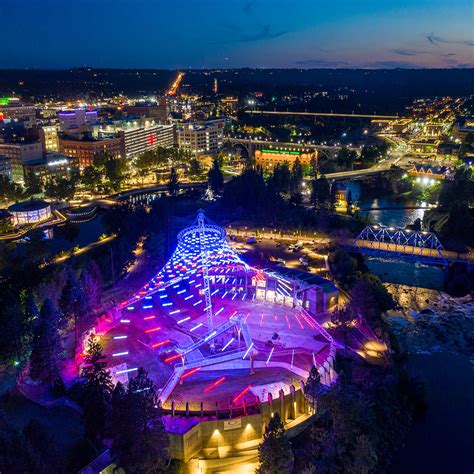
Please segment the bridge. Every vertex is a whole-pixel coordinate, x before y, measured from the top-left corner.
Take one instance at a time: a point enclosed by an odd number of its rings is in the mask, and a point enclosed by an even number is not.
[[[346,113],[320,112],[310,112],[281,111],[255,110],[248,110],[245,112],[250,114],[271,115],[280,115],[309,116],[332,117],[341,117],[364,118],[369,119],[392,120],[397,120],[402,118],[396,115],[389,115],[367,114]]]
[[[474,255],[466,254],[460,254],[456,252],[445,250],[435,233],[427,231],[417,231],[377,225],[368,226],[358,235],[356,239],[347,246],[349,250],[371,256],[383,258],[398,258],[415,261],[421,263],[447,266],[451,262],[457,262],[472,263],[474,260]]]
[[[330,158],[334,156],[341,148],[341,146],[319,145],[308,143],[282,142],[277,141],[253,139],[251,138],[242,138],[226,137],[224,141],[224,145],[233,150],[240,148],[245,150],[250,158],[255,157],[255,151],[269,148],[299,151],[307,151],[316,150],[320,153],[326,154]],[[347,147],[350,149],[356,151],[360,151],[360,149],[355,147]]]

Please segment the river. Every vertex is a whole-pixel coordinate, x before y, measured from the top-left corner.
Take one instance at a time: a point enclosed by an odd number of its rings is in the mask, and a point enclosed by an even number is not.
[[[359,213],[363,216],[368,216],[371,222],[390,227],[398,227],[403,228],[410,224],[413,224],[415,220],[419,218],[423,220],[425,209],[406,209],[406,207],[427,207],[426,203],[419,201],[400,197],[395,195],[373,196],[367,196],[364,192],[363,186],[357,182],[351,182],[344,185],[351,191],[353,200],[361,210]],[[380,208],[391,208],[389,209],[378,209]]]
[[[474,469],[474,373],[473,360],[463,355],[444,352],[425,355],[415,354],[409,356],[409,369],[424,380],[427,394],[428,408],[425,420],[414,424],[405,441],[405,445],[396,456],[391,470],[392,474],[448,474],[471,474]]]

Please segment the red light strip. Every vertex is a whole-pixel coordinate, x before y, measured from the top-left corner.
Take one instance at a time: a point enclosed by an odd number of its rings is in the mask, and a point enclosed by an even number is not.
[[[295,317],[298,323],[302,330],[303,328],[304,330],[304,327],[296,314],[295,313]]]
[[[224,381],[226,377],[224,376],[219,379],[203,390],[204,393],[206,393],[213,389],[223,382]]]
[[[260,322],[259,326],[262,327],[264,316],[263,312],[261,315]]]
[[[192,375],[201,369],[203,367],[199,367],[194,369],[193,369],[186,373],[181,376],[180,379],[182,380]]]
[[[170,362],[177,359],[181,357],[181,354],[177,354],[177,355],[172,356],[165,359],[165,362]]]
[[[285,315],[285,316],[287,323],[289,329],[291,330],[291,326],[290,322],[288,318],[288,315]]]
[[[249,391],[252,386],[253,385],[249,385],[233,399],[233,403],[235,403]]]
[[[146,320],[144,321],[154,319],[157,317],[155,316],[146,316],[148,317],[144,317],[143,320]]]
[[[151,347],[154,348],[161,346],[170,342],[170,340],[168,339],[165,340],[158,343],[153,344]]]
[[[161,327],[156,327],[145,331],[145,333],[149,333],[154,332],[161,330]]]
[[[315,327],[311,321],[303,314],[305,313],[300,313],[300,315],[311,328],[314,329]]]

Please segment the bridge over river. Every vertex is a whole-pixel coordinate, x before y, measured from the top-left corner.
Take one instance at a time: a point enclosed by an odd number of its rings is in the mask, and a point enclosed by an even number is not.
[[[474,254],[464,254],[446,250],[441,243],[435,233],[427,231],[417,231],[377,225],[373,225],[365,228],[353,242],[348,243],[347,248],[351,251],[360,253],[371,256],[383,258],[395,258],[406,259],[421,263],[440,265],[447,265],[454,262],[461,262],[470,264],[474,264]]]

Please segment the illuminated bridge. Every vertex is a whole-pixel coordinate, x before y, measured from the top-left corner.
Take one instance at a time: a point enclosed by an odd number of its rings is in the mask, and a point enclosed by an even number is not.
[[[334,117],[342,117],[365,118],[369,119],[392,120],[396,120],[401,118],[399,116],[389,115],[366,114],[346,113],[320,112],[306,112],[284,111],[252,110],[248,110],[245,112],[252,114],[280,115],[309,116]]]
[[[235,152],[238,149],[245,151],[250,158],[255,157],[255,151],[268,148],[273,149],[293,150],[301,152],[315,150],[328,156],[329,157],[334,157],[341,148],[340,146],[318,145],[307,143],[282,142],[266,140],[262,140],[247,138],[241,138],[227,137],[224,142],[228,149]],[[359,151],[359,148],[352,147],[348,147],[349,149]]]
[[[389,258],[401,258],[423,263],[442,265],[447,265],[451,261],[465,261],[468,259],[461,259],[459,254],[445,250],[443,246],[437,237],[433,232],[423,231],[416,231],[377,225],[367,226],[350,245],[350,250],[376,257]]]

